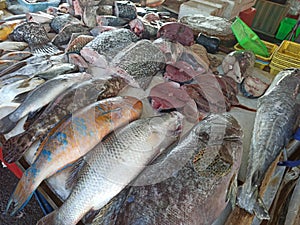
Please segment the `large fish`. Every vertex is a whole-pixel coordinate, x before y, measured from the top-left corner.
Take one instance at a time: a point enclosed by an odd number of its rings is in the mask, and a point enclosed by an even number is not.
[[[167,224],[210,225],[221,213],[229,202],[234,199],[234,188],[236,184],[236,179],[242,156],[242,131],[240,126],[236,120],[231,116],[227,114],[212,114],[193,127],[189,133],[185,136],[174,146],[168,149],[141,173],[138,178],[134,181],[132,186],[122,192],[101,210],[92,224],[115,225],[144,224],[142,225]]]
[[[42,219],[36,224],[40,225],[47,224],[74,225],[91,209],[97,210],[104,206],[139,174],[151,160],[165,149],[176,140],[181,132],[182,122],[182,116],[178,112],[174,112],[154,117],[149,117],[134,121],[125,127],[113,133],[97,146],[87,155],[85,164],[83,167],[77,183],[69,197],[59,209]]]
[[[253,213],[260,219],[269,219],[269,215],[258,193],[261,184],[267,170],[271,164],[278,156],[281,151],[288,143],[290,138],[292,137],[293,129],[296,124],[298,111],[296,102],[296,98],[300,89],[300,69],[291,69],[280,72],[276,77],[265,94],[258,100],[258,107],[255,120],[249,155],[246,180],[242,187],[240,188],[237,202],[240,207],[253,214]]]
[[[99,101],[84,108],[78,111],[69,118],[63,121],[53,128],[47,137],[39,147],[38,152],[38,157],[29,168],[25,171],[8,203],[6,211],[8,211],[13,202],[13,206],[12,215],[25,206],[35,190],[43,180],[49,177],[59,170],[83,156],[100,142],[105,136],[119,127],[126,125],[131,121],[139,118],[142,111],[142,102],[133,97],[116,97]]]
[[[44,83],[34,90],[29,94],[21,105],[14,111],[10,114],[0,120],[0,132],[5,134],[12,130],[16,125],[20,119],[24,117],[30,113],[38,110],[49,103],[57,97],[57,96],[68,88],[77,83],[84,80],[90,79],[92,76],[88,74],[84,73],[75,73],[73,74],[61,75]]]
[[[128,84],[122,77],[114,77],[106,80],[92,80],[84,82],[67,90],[67,91],[53,101],[35,121],[29,123],[30,127],[23,127],[26,131],[7,140],[2,143],[3,147],[2,148],[3,156],[6,162],[10,163],[19,159],[26,150],[28,148],[37,140],[43,137],[48,133],[50,129],[62,119],[81,108],[99,100],[111,97],[115,97],[121,89],[122,89]],[[24,123],[28,125],[28,122]]]

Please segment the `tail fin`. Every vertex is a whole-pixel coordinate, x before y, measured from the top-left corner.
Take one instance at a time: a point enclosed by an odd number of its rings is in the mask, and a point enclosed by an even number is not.
[[[5,134],[9,133],[17,124],[18,121],[15,122],[10,119],[9,117],[11,114],[6,115],[8,116],[3,117],[0,121],[0,133]]]
[[[262,200],[259,196],[258,189],[257,187],[252,187],[250,190],[246,188],[245,184],[241,187],[239,187],[238,194],[237,203],[239,207],[243,209],[252,214],[254,214],[261,220],[269,220],[270,218],[268,211],[265,206]]]
[[[20,159],[25,151],[32,145],[35,140],[35,138],[30,134],[25,132],[10,138],[5,143],[4,141],[3,146],[2,148],[4,160],[8,163],[12,163]]]
[[[6,214],[9,210],[11,205],[13,206],[10,215],[12,216],[20,210],[24,208],[31,198],[36,188],[34,181],[31,171],[30,167],[23,175],[9,200],[9,201],[6,208]]]
[[[50,43],[48,43],[41,45],[31,45],[30,48],[31,52],[35,55],[43,56],[44,55],[55,55],[63,52],[56,47],[56,46],[49,42]]]
[[[52,212],[39,220],[36,225],[47,225],[56,224],[55,221],[56,214],[56,210]]]

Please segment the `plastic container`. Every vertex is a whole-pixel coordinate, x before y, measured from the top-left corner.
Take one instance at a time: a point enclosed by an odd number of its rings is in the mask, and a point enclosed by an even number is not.
[[[250,27],[245,24],[239,17],[236,17],[236,20],[232,23],[231,28],[236,38],[241,46],[246,50],[250,50],[254,52],[254,53],[264,57],[269,57],[269,53],[266,46],[257,35],[256,33],[252,31]]]
[[[50,6],[56,7],[60,4],[60,0],[49,0],[45,2],[30,3],[25,0],[18,0],[18,3],[23,6],[27,8],[30,12],[44,11],[45,10]]]
[[[253,20],[255,16],[256,12],[256,9],[252,7],[250,8],[245,10],[239,13],[239,16],[241,19],[242,20],[250,27],[252,26]]]
[[[280,57],[287,60],[291,59],[293,60],[300,61],[300,44],[290,41],[284,40],[279,47],[277,52],[279,57]]]
[[[272,61],[277,64],[280,65],[287,67],[289,67],[292,68],[290,67],[300,68],[300,61],[293,60],[289,59],[287,60],[283,58],[279,57],[277,54],[273,56]]]
[[[280,40],[288,39],[290,37],[290,33],[293,29],[297,22],[297,21],[298,20],[286,17],[280,22],[280,25],[275,37]],[[300,33],[300,26],[296,31],[296,38]],[[291,39],[293,42],[295,39],[294,35]]]
[[[271,62],[269,66],[270,66],[270,74],[274,76],[275,76],[281,71],[284,69],[286,68],[284,68],[278,67],[278,65],[272,62]]]

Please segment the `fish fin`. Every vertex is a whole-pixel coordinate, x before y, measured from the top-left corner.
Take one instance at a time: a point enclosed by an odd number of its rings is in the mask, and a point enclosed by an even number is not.
[[[10,131],[14,129],[14,128],[17,124],[18,120],[17,122],[12,121],[9,117],[11,114],[6,115],[8,116],[3,117],[0,121],[0,133],[5,134],[9,133]]]
[[[71,167],[72,167],[68,178],[66,182],[66,189],[72,189],[72,188],[77,182],[79,175],[80,170],[82,169],[85,164],[85,162],[84,157],[82,157],[76,161]]]
[[[11,205],[12,205],[12,210],[10,214],[12,216],[16,214],[16,213],[24,208],[31,198],[36,188],[34,184],[34,179],[32,179],[32,175],[36,172],[31,173],[31,168],[29,168],[23,175],[16,187],[11,197],[10,198],[6,208],[6,214],[9,210]]]
[[[5,142],[2,149],[4,159],[7,163],[11,163],[15,162],[20,159],[25,151],[30,147],[34,140],[33,139],[32,135],[29,135],[31,134],[25,132],[12,137]]]
[[[27,96],[29,92],[30,94],[30,91],[26,92],[16,95],[12,101],[12,102],[17,103],[22,103],[25,99]]]
[[[55,55],[63,52],[56,47],[56,46],[49,42],[49,43],[44,44],[40,45],[33,45],[29,46],[32,53],[35,55],[43,56],[44,55]]]
[[[36,225],[46,225],[55,224],[56,212],[56,210],[43,217],[38,221]]]
[[[47,108],[48,104],[39,109],[35,111],[29,113],[25,122],[23,126],[24,131],[25,130],[28,130],[29,128],[35,120],[37,120],[44,111]]]

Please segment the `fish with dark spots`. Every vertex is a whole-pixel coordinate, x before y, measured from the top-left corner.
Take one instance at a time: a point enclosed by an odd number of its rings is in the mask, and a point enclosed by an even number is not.
[[[105,32],[100,34],[85,46],[81,49],[80,53],[88,62],[99,67],[107,67],[108,63],[121,51],[132,43],[138,40],[138,37],[128,29],[124,28]]]
[[[234,204],[235,192],[235,188],[237,181],[237,175],[241,163],[242,151],[242,130],[235,118],[227,114],[212,114],[194,126],[188,134],[180,139],[180,142],[166,150],[148,166],[145,169],[130,186],[124,190],[104,207],[100,211],[91,224],[116,225],[143,224],[143,225],[168,224],[210,225],[218,218],[229,202]]]
[[[115,67],[122,69],[128,73],[137,83],[140,88],[146,89],[150,83],[154,75],[158,72],[164,69],[165,65],[165,59],[164,55],[159,48],[156,47],[151,41],[147,40],[141,40],[136,43],[130,46],[123,51],[118,53],[112,61],[111,64],[114,68]]]
[[[102,26],[108,26],[121,27],[127,24],[129,21],[125,19],[119,17],[107,15],[101,15],[96,16],[97,25]]]
[[[57,33],[59,33],[65,25],[70,24],[68,23],[75,24],[73,23],[77,24],[80,23],[80,20],[73,16],[69,14],[64,14],[62,15],[57,16],[51,21],[50,25],[53,30]]]
[[[91,41],[95,38],[93,36],[85,35],[80,35],[77,37],[72,41],[68,45],[66,49],[65,48],[65,53],[75,53],[80,54],[80,50]]]
[[[137,119],[141,116],[143,103],[134,97],[119,97],[121,96],[102,100],[85,107],[78,111],[69,118],[62,121],[51,130],[47,137],[38,148],[37,153],[37,158],[23,174],[7,205],[6,211],[7,213],[12,205],[11,216],[24,207],[42,181],[55,173],[69,164],[74,162],[94,148],[103,138],[111,132]]]
[[[44,137],[49,131],[53,127],[61,120],[79,109],[99,100],[116,96],[119,92],[122,89],[128,84],[122,77],[113,77],[106,80],[91,80],[70,88],[46,107],[42,114],[34,121],[26,121],[24,126],[25,132],[13,137],[2,143],[3,146],[2,151],[6,162],[13,162],[19,159],[26,150],[37,140]]]
[[[48,36],[46,31],[43,26],[38,23],[34,22],[25,22],[15,27],[14,31],[9,35],[10,39],[14,40],[15,41],[23,41],[27,43],[32,53],[38,55],[52,55],[57,54],[61,52],[57,47],[52,44]]]
[[[132,20],[136,18],[137,16],[137,12],[135,4],[129,1],[115,1],[114,6],[114,15],[118,17],[123,18],[130,20]]]
[[[251,142],[245,183],[240,187],[237,202],[238,206],[244,209],[248,212],[255,215],[260,219],[270,219],[269,213],[265,207],[263,202],[259,195],[259,189],[261,186],[265,175],[268,169],[281,152],[287,145],[292,137],[294,129],[298,127],[297,120],[299,113],[299,107],[296,100],[300,90],[300,69],[288,69],[283,71],[282,71],[276,76],[264,95],[258,99],[258,107],[255,119]]]

